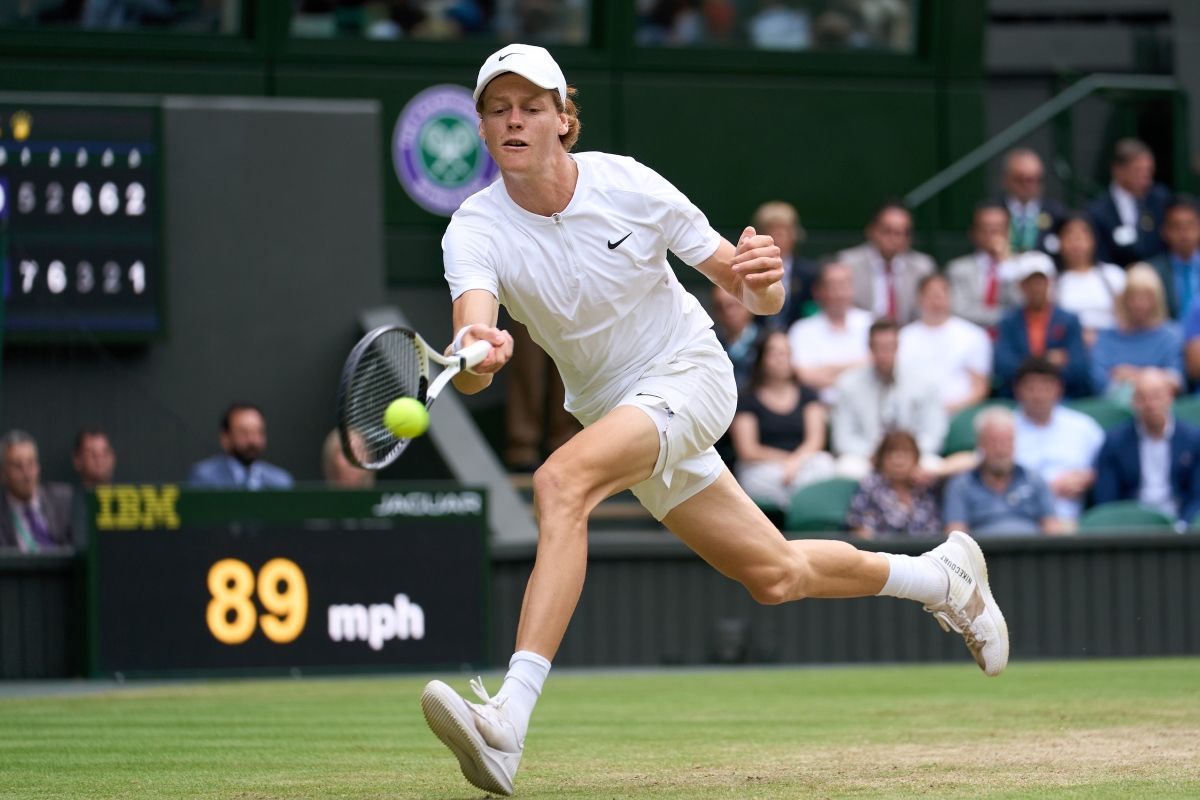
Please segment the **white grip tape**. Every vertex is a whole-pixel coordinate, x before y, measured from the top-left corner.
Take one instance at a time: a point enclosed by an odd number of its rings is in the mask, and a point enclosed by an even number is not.
[[[472,326],[465,326],[458,331],[452,343],[451,350],[452,353],[457,353],[464,348],[463,340],[466,334]]]
[[[464,359],[467,371],[471,372],[476,375],[471,368],[479,364],[486,359],[492,349],[492,345],[483,339],[472,344],[457,354]]]

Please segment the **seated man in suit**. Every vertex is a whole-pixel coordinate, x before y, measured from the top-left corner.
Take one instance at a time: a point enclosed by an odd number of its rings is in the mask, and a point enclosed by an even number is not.
[[[899,326],[891,319],[880,319],[871,326],[868,334],[869,364],[842,373],[836,382],[837,398],[832,417],[832,449],[838,460],[836,465],[839,475],[856,480],[864,479],[873,470],[871,461],[886,432],[897,429],[906,430],[914,436],[920,449],[920,467],[930,475],[943,475],[947,467],[940,455],[948,424],[937,384],[920,374],[905,372],[898,368]]]
[[[794,322],[809,312],[805,308],[813,305],[813,290],[817,275],[817,264],[811,260],[800,257],[797,251],[807,237],[796,209],[789,203],[781,201],[771,201],[760,205],[752,217],[751,224],[759,233],[771,236],[779,249],[785,272],[782,281],[785,291],[785,300],[781,311],[764,319],[768,328],[786,331]]]
[[[1167,208],[1161,231],[1166,250],[1147,262],[1157,271],[1164,287],[1169,312],[1173,319],[1186,320],[1196,297],[1200,292],[1200,211],[1192,199],[1178,198]]]
[[[976,208],[970,233],[971,239],[976,248],[974,253],[953,260],[946,266],[946,276],[950,284],[953,314],[986,329],[994,328],[1006,310],[1021,305],[1021,296],[1013,280],[1014,264],[1010,261],[1011,253],[1009,239],[1009,211],[1001,204],[982,204]]]
[[[1127,138],[1117,142],[1111,164],[1112,181],[1108,191],[1095,198],[1087,207],[1087,212],[1093,223],[1097,238],[1096,258],[1098,262],[1113,263],[1123,267],[1138,261],[1146,261],[1164,251],[1164,245],[1159,234],[1166,210],[1171,201],[1171,192],[1167,187],[1154,181],[1156,159],[1149,147],[1138,139]]]
[[[197,488],[250,489],[290,489],[293,485],[292,476],[285,470],[261,460],[267,444],[265,420],[259,408],[249,403],[236,403],[228,409],[221,419],[220,444],[224,452],[194,464],[187,479],[188,486]]]
[[[1059,203],[1044,196],[1044,165],[1039,155],[1029,148],[1015,148],[1005,156],[1002,202],[1010,214],[1009,241],[1012,252],[1017,254],[1036,249],[1056,256],[1059,243],[1053,233],[1067,215],[1066,209]]]
[[[917,319],[917,285],[921,278],[935,271],[937,266],[930,256],[912,250],[913,219],[908,209],[897,202],[887,202],[878,209],[865,230],[867,243],[838,253],[836,260],[849,266],[854,276],[855,305],[870,312],[877,318],[891,318],[902,325]]]
[[[1158,509],[1187,523],[1200,511],[1200,429],[1172,416],[1175,387],[1174,379],[1163,369],[1146,369],[1137,378],[1133,398],[1135,420],[1110,430],[1097,458],[1093,497],[1096,504],[1120,500],[1135,500]]]
[[[1046,358],[1061,371],[1066,397],[1075,398],[1092,394],[1089,366],[1079,318],[1049,302],[1050,282],[1056,271],[1050,257],[1039,251],[1029,251],[1016,260],[1015,276],[1025,301],[1024,307],[1012,310],[1005,315],[998,326],[995,347],[995,374],[1001,379],[1001,393],[1011,398],[1018,369],[1030,357]]]
[[[0,441],[1,470],[4,491],[0,498],[0,549],[13,548],[25,553],[59,551],[73,547],[73,491],[69,485],[54,483],[42,484],[40,480],[40,463],[36,442],[30,434],[19,430],[10,430]]]

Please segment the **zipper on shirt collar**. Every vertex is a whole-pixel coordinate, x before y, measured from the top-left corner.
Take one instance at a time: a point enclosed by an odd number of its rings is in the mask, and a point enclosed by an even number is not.
[[[560,213],[553,213],[551,217],[557,229],[559,230],[571,260],[571,265],[577,267],[581,264],[570,237],[567,233],[565,224]]]

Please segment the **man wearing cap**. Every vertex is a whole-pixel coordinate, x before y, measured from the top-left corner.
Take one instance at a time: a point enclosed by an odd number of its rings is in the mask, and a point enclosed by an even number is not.
[[[480,70],[475,91],[481,134],[503,178],[465,201],[453,217],[443,240],[446,277],[451,288],[456,336],[451,350],[485,339],[493,348],[482,365],[454,377],[459,390],[469,394],[485,389],[512,353],[512,338],[495,327],[501,302],[555,360],[566,387],[566,408],[586,427],[552,454],[533,476],[539,538],[536,562],[527,587],[509,671],[495,698],[472,681],[483,704],[468,703],[443,681],[429,682],[421,704],[430,729],[453,751],[467,780],[485,791],[511,795],[531,714],[582,589],[586,569],[588,515],[602,499],[627,488],[678,537],[724,574],[741,582],[760,603],[779,603],[804,597],[897,596],[921,601],[947,629],[961,631],[978,663],[990,676],[1001,672],[1008,659],[1007,629],[988,587],[982,553],[969,537],[955,533],[928,558],[862,552],[841,541],[787,541],[737,484],[712,446],[730,425],[738,401],[733,370],[700,304],[681,287],[666,259],[668,249],[760,316],[780,312],[784,298],[780,252],[771,239],[748,226],[735,246],[714,231],[703,214],[668,181],[632,159],[594,152],[571,155],[580,125],[566,80],[549,52],[517,43],[492,54]]]
[[[1070,399],[1092,394],[1081,324],[1077,316],[1060,308],[1050,301],[1050,285],[1057,272],[1050,257],[1039,251],[1028,251],[1015,260],[1014,275],[1024,299],[1024,308],[1010,310],[997,325],[997,340],[995,346],[995,372],[1002,382],[1001,391],[1007,397],[1013,396],[1014,382],[1020,367],[1030,357],[1046,359],[1061,371],[1065,395]]]

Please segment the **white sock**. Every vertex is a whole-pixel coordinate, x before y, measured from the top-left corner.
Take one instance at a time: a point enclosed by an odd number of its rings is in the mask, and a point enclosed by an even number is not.
[[[508,673],[496,697],[507,697],[506,704],[510,719],[513,723],[519,740],[523,745],[531,715],[551,666],[551,662],[539,655],[530,651],[517,651],[510,660]]]
[[[935,605],[946,601],[949,591],[949,579],[943,567],[931,558],[918,557],[881,553],[889,561],[890,571],[887,580],[879,595],[915,600],[927,605]]]

